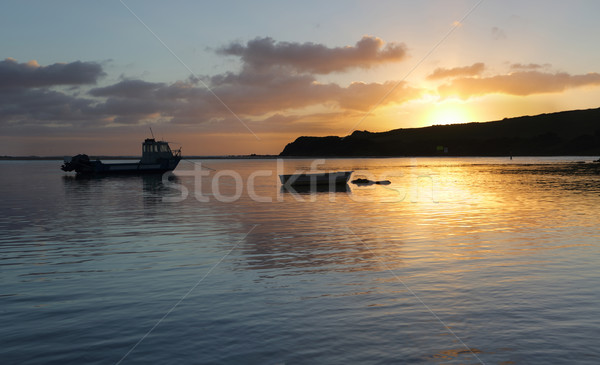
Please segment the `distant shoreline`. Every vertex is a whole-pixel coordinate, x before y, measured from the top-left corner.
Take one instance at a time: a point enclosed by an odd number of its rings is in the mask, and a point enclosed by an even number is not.
[[[246,159],[250,160],[254,159],[258,160],[263,159],[283,159],[287,160],[302,159],[381,159],[408,158],[466,158],[509,158],[512,156],[502,155],[497,155],[493,156],[485,155],[467,155],[463,156],[443,155],[437,156],[425,155],[403,156],[310,156],[290,156],[268,155],[226,155],[222,156],[185,156],[181,160],[227,160]],[[64,156],[0,156],[0,161],[63,161]],[[559,154],[555,155],[513,155],[512,158],[561,157],[570,157],[587,158],[596,160],[598,156],[594,155],[576,155],[572,154],[566,155]],[[90,159],[95,160],[139,160],[141,156],[96,156],[90,155]]]
[[[182,160],[197,159],[275,159],[281,157],[277,155],[256,155],[235,155],[213,156],[184,156]],[[63,161],[66,156],[0,156],[0,160],[44,160]],[[89,155],[91,160],[137,160],[141,159],[141,156],[119,156],[97,155]]]

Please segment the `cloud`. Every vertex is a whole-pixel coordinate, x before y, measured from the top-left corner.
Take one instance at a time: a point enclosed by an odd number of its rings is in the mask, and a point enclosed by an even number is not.
[[[91,89],[89,93],[94,96],[102,97],[111,96],[115,96],[127,98],[142,98],[150,95],[150,94],[165,85],[162,83],[152,83],[141,80],[125,80],[118,83],[105,87]]]
[[[276,66],[289,68],[301,73],[326,74],[345,71],[352,68],[363,68],[367,69],[382,63],[402,61],[406,56],[406,48],[405,44],[391,43],[386,44],[381,38],[365,36],[353,46],[330,48],[324,45],[312,43],[278,42],[269,37],[252,39],[245,45],[238,43],[233,43],[218,50],[218,54],[240,56],[246,67],[251,67],[255,69],[263,69]]]
[[[338,113],[346,111],[365,112],[381,104],[399,103],[418,98],[423,94],[422,90],[410,87],[404,82],[367,83],[355,82],[346,87],[333,83],[319,83],[312,75],[297,75],[275,70],[268,73],[256,74],[246,70],[236,74],[228,73],[212,77],[210,83],[211,91],[188,82],[177,82],[172,84],[148,83],[141,80],[129,80],[105,87],[91,90],[89,94],[105,99],[94,107],[95,113],[121,124],[129,124],[151,118],[163,118],[174,123],[194,125],[231,118],[231,111],[244,120],[257,120],[279,115],[278,121],[286,122],[284,117],[295,113],[302,114],[302,109],[316,107]]]
[[[332,112],[316,112],[309,114],[281,113],[277,113],[267,116],[247,121],[255,133],[260,134],[267,134],[290,133],[299,134],[307,132],[321,134],[328,134],[339,133],[339,126],[346,122],[351,118],[356,117],[357,113],[342,111]],[[202,126],[203,130],[209,133],[227,130],[239,130],[239,122],[234,118],[227,117],[216,123],[210,123]]]
[[[41,66],[35,61],[30,61],[26,63],[19,63],[14,59],[8,58],[0,62],[0,88],[27,88],[46,87],[62,85],[74,85],[95,84],[99,78],[105,75],[100,64],[92,62],[85,62],[77,61],[69,63],[57,63],[46,66]]]
[[[44,89],[27,89],[21,88],[9,90],[5,89],[0,89],[0,125],[67,125],[72,123],[81,124],[85,124],[91,122],[101,122],[94,117],[93,113],[92,100],[74,97],[61,92]]]
[[[571,75],[567,73],[544,73],[536,71],[522,71],[504,75],[500,75],[484,78],[478,78],[468,77],[456,79],[447,84],[443,85],[438,88],[439,93],[444,97],[456,95],[464,99],[474,96],[496,93],[500,93],[512,95],[523,96],[534,94],[551,93],[563,92],[567,89],[585,86],[600,85],[600,74],[596,73],[591,73],[579,75]]]
[[[470,66],[450,68],[451,69],[443,68],[439,68],[435,69],[433,73],[427,76],[427,79],[432,80],[462,76],[473,76],[481,74],[485,68],[485,64],[480,62],[474,64]]]
[[[170,120],[176,112],[197,99],[195,94],[204,93],[185,82],[176,82],[172,84],[146,82],[142,80],[125,80],[118,83],[104,87],[89,90],[90,95],[103,98],[103,102],[97,103],[94,108],[94,113],[109,118],[114,124],[134,124],[150,119],[162,119],[166,121]]]
[[[30,80],[12,88],[0,87],[0,126],[43,126],[58,127],[124,126],[151,122],[170,123],[204,128],[245,132],[237,117],[260,131],[282,131],[289,127],[273,127],[278,124],[290,124],[289,129],[300,130],[304,125],[317,130],[316,124],[323,123],[321,130],[328,130],[329,124],[356,118],[373,109],[392,104],[400,104],[421,98],[426,91],[404,81],[368,82],[352,82],[346,86],[331,82],[320,82],[307,62],[294,64],[293,71],[282,61],[272,62],[269,67],[255,68],[247,65],[237,72],[229,72],[202,78],[211,90],[200,85],[196,78],[173,82],[149,82],[139,79],[127,79],[108,85],[93,88],[84,93],[59,87],[82,82],[93,83],[104,73],[98,64],[77,62],[41,66],[33,61],[22,65],[9,58],[2,63],[5,73],[11,66],[14,74],[3,80]],[[587,85],[600,85],[600,74],[594,73],[579,75],[540,72],[538,64],[514,64],[510,67],[519,71],[504,75],[480,77],[486,66],[481,62],[469,66],[436,69],[428,79],[448,79],[437,90],[444,97],[456,95],[463,98],[494,93],[517,95],[556,92]],[[94,72],[74,72],[79,76],[65,75],[66,70],[90,70]],[[280,43],[272,42],[273,47],[278,48]]]
[[[389,81],[384,83],[372,83],[354,82],[346,88],[342,89],[336,97],[337,102],[341,108],[346,109],[366,112],[375,107],[392,103],[401,103],[422,97],[423,91],[415,88],[409,87],[406,82],[401,82]]]
[[[515,63],[516,64],[511,64],[510,67],[511,69],[528,70],[534,70],[542,68],[550,67],[552,65],[548,64],[541,64],[531,63],[527,64]]]
[[[69,90],[61,86],[94,85],[105,74],[100,64],[92,62],[57,63],[43,66],[34,61],[20,63],[10,58],[0,62],[0,95],[6,94],[0,100],[0,126],[30,125],[71,127],[97,125],[123,126],[144,123],[149,121],[190,125],[207,125],[227,120],[236,122],[236,126],[243,129],[236,117],[250,123],[259,123],[263,128],[277,123],[303,125],[299,120],[318,123],[315,118],[335,115],[340,118],[344,115],[364,112],[380,105],[405,102],[421,95],[422,91],[394,81],[375,83],[356,82],[344,87],[334,82],[324,83],[317,81],[316,75],[344,71],[354,68],[369,68],[379,64],[403,60],[406,56],[406,48],[403,44],[387,43],[378,38],[365,36],[353,46],[333,47],[311,43],[278,42],[270,38],[257,38],[244,44],[232,43],[216,52],[222,55],[239,56],[244,66],[237,72],[229,72],[201,78],[211,89],[201,86],[196,77],[174,82],[149,82],[139,79],[125,79],[116,83],[93,88],[84,93],[79,89]]]

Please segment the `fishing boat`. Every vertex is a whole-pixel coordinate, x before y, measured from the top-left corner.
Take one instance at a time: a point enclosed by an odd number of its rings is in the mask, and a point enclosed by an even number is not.
[[[62,170],[68,172],[74,171],[78,174],[130,174],[153,173],[162,173],[174,170],[181,159],[181,149],[175,150],[171,150],[167,141],[157,141],[153,138],[147,138],[142,144],[142,157],[139,162],[127,163],[104,163],[99,160],[90,160],[89,155],[81,154],[71,157],[65,157],[64,163],[61,167]]]
[[[338,172],[306,173],[291,174],[287,175],[279,175],[280,180],[283,185],[292,186],[322,185],[330,185],[347,184],[353,171],[342,171]]]

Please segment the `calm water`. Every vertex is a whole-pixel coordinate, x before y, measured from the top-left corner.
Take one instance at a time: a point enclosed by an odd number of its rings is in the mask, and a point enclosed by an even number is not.
[[[59,161],[2,161],[0,181],[0,357],[5,364],[137,364],[160,363],[244,364],[386,364],[390,363],[441,364],[598,364],[600,360],[600,167],[567,162],[592,158],[440,159],[328,159],[319,169],[356,170],[355,174],[393,182],[388,186],[351,186],[346,190],[314,193],[282,191],[275,174],[310,167],[312,160],[220,160],[195,161],[214,169],[209,176],[192,176],[199,165],[183,161],[170,181],[163,182],[160,176],[76,179],[59,171]]]

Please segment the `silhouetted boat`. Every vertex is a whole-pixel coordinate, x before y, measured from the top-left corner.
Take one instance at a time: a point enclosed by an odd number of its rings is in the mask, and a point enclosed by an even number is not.
[[[65,158],[61,169],[68,172],[74,171],[78,174],[121,174],[158,173],[162,173],[174,170],[181,159],[181,149],[173,151],[170,148],[168,142],[157,141],[153,138],[144,140],[142,147],[142,157],[139,162],[131,163],[104,163],[98,160],[91,161],[87,155],[83,154]]]
[[[350,185],[346,184],[339,183],[334,185],[326,185],[322,184],[318,185],[281,185],[280,190],[281,193],[297,194],[301,195],[308,194],[331,193],[346,193],[351,192]]]
[[[291,186],[296,185],[329,185],[346,184],[350,177],[353,171],[343,171],[339,172],[328,172],[308,174],[304,173],[299,174],[279,175],[280,180],[282,184]]]

